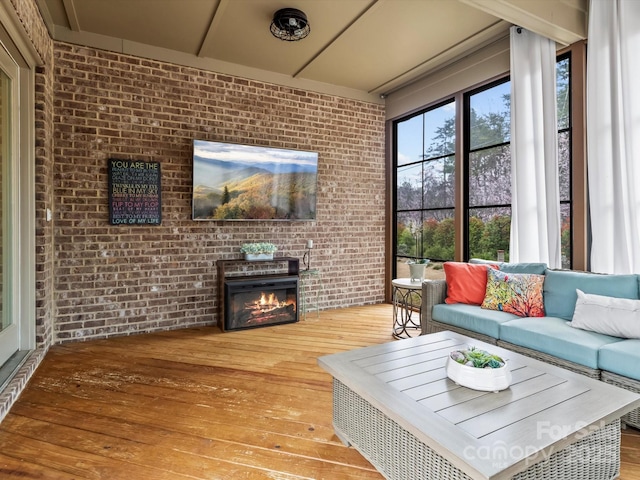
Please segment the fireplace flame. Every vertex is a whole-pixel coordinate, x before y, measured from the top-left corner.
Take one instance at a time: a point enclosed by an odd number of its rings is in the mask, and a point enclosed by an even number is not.
[[[260,298],[255,301],[255,306],[264,312],[273,309],[285,306],[287,305],[287,302],[280,302],[275,293],[266,294],[263,292],[261,292]]]
[[[275,295],[274,293],[270,293],[267,298],[266,294],[261,292],[261,296],[259,302],[260,306],[278,306],[279,304],[278,300]]]

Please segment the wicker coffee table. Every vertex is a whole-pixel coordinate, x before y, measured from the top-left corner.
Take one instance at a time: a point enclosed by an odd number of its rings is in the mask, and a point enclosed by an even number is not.
[[[345,444],[355,446],[387,479],[554,479],[614,479],[619,475],[620,453],[620,417],[640,405],[640,395],[452,332],[440,332],[418,337],[321,357],[318,363],[334,377],[333,423],[337,435]],[[446,377],[445,362],[449,352],[471,345],[486,349],[506,358],[514,376],[511,387],[499,393],[477,391],[458,386]]]

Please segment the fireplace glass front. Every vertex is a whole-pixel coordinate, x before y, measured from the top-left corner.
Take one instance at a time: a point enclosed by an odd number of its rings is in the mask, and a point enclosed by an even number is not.
[[[253,328],[277,324],[293,323],[298,321],[298,276],[267,276],[263,277],[250,277],[230,278],[226,279],[224,284],[225,296],[224,320],[225,330],[233,330]]]

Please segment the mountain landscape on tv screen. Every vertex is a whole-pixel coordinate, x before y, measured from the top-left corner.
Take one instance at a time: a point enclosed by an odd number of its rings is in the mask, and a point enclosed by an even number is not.
[[[194,141],[193,204],[193,220],[314,220],[316,215],[317,165],[317,153],[200,141]]]

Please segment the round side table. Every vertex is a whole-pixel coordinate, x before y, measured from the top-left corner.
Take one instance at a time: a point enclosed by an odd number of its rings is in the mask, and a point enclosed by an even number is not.
[[[407,338],[411,338],[412,334],[407,330],[417,331],[419,335],[421,328],[420,319],[420,312],[422,300],[422,287],[423,281],[413,281],[409,278],[399,278],[392,280],[393,292],[393,327],[392,336],[398,339]],[[417,320],[411,315],[416,314]]]

